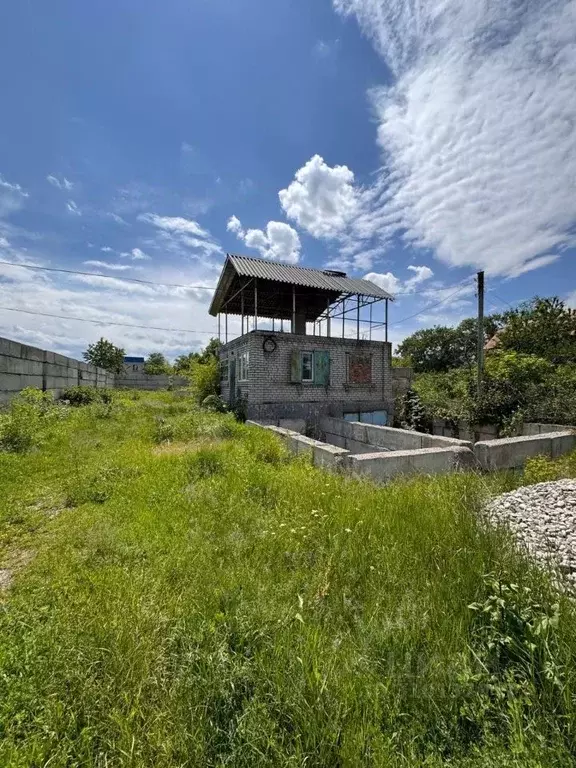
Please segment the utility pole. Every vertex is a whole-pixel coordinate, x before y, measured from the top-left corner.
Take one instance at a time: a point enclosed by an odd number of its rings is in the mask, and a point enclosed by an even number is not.
[[[483,383],[484,361],[484,275],[484,271],[479,271],[477,275],[478,317],[478,327],[477,332],[478,336],[477,365],[478,370],[477,391],[479,399],[482,395]]]

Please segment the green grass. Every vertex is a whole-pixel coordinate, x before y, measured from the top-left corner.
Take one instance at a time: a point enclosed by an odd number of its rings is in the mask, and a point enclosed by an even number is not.
[[[384,488],[323,473],[289,457],[274,437],[236,423],[229,417],[199,413],[185,397],[170,393],[124,394],[107,409],[97,405],[72,409],[46,424],[35,447],[25,453],[0,453],[0,568],[28,561],[4,596],[0,614],[0,765],[12,768],[236,766],[576,766],[576,613],[570,600],[554,592],[549,578],[514,550],[505,532],[487,529],[476,514],[487,494],[523,482],[513,475],[478,476],[473,473],[395,483]],[[563,473],[576,473],[575,457],[562,466]]]

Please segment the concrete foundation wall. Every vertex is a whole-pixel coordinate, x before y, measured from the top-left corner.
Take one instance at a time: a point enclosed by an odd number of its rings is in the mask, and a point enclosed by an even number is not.
[[[468,448],[460,446],[430,448],[404,451],[374,451],[373,445],[371,452],[353,453],[348,449],[309,438],[287,429],[250,420],[248,424],[272,431],[283,440],[289,450],[296,455],[304,455],[316,466],[353,475],[370,477],[374,482],[385,483],[400,475],[423,474],[436,474],[474,467],[475,462],[474,455]],[[363,437],[362,429],[371,426],[358,423],[350,423],[351,429],[350,434],[359,438]],[[336,439],[340,439],[354,445],[364,447],[363,441],[341,435],[332,435]]]
[[[62,391],[70,387],[81,385],[99,388],[114,388],[114,375],[105,370],[59,354],[22,344],[8,339],[0,338],[0,403],[6,403],[24,388],[30,387],[49,392],[58,397]]]
[[[434,435],[449,437],[457,437],[460,439],[473,442],[494,440],[499,438],[499,431],[497,425],[491,424],[471,425],[463,421],[459,422],[455,427],[453,423],[447,420],[441,419],[433,419],[433,430]],[[542,434],[547,434],[553,432],[564,431],[570,427],[563,425],[536,423],[524,423],[520,431],[516,436],[530,436]]]
[[[330,443],[352,449],[348,444],[349,441],[355,441],[370,450],[382,450],[391,451],[414,450],[429,448],[463,447],[470,449],[472,444],[465,441],[426,434],[413,431],[356,422],[348,422],[342,419],[323,417],[319,421],[320,431],[320,436]]]
[[[474,454],[481,468],[490,471],[502,469],[522,468],[527,459],[539,456],[545,456],[551,458],[556,458],[576,449],[576,431],[543,433],[536,435],[477,442],[474,446]]]

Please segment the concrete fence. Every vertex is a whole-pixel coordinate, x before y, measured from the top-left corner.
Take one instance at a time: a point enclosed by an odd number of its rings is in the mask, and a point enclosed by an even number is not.
[[[58,397],[65,389],[79,385],[100,388],[131,388],[149,390],[163,389],[169,386],[182,387],[188,384],[187,378],[176,376],[172,377],[161,375],[157,376],[140,373],[123,373],[117,376],[101,368],[52,352],[44,350],[0,337],[0,404],[7,403],[22,389],[30,387],[49,392]]]
[[[81,385],[99,388],[114,388],[114,375],[103,369],[65,356],[2,338],[0,338],[0,403],[6,403],[24,388],[31,387],[52,393],[56,396],[69,387]]]

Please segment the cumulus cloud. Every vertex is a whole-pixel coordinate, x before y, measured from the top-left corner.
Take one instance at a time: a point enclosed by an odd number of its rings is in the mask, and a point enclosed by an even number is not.
[[[295,229],[283,222],[269,221],[265,230],[255,229],[244,230],[240,221],[236,216],[231,216],[227,223],[227,230],[233,233],[249,247],[258,251],[262,257],[294,264],[298,262],[300,258],[301,245],[299,236]]]
[[[132,260],[150,260],[151,258],[150,256],[139,248],[133,248],[130,253]]]
[[[576,145],[574,141],[576,61],[574,41],[576,6],[573,0],[543,0],[539,3],[520,3],[510,0],[494,3],[466,0],[456,3],[443,0],[332,0],[338,12],[355,16],[393,74],[393,83],[371,92],[384,165],[353,226],[358,237],[378,237],[385,242],[399,232],[412,245],[429,248],[447,265],[481,268],[492,274],[513,275],[551,263],[560,249],[572,244],[576,212],[573,201],[573,183],[576,176]],[[288,199],[293,217],[300,217],[307,198],[298,184]],[[323,229],[312,224],[312,229],[321,234]]]
[[[60,177],[51,174],[46,177],[46,180],[53,186],[59,189],[68,191],[73,188],[74,184],[65,177],[64,176]]]
[[[411,293],[420,284],[433,277],[433,271],[427,266],[418,266],[410,265],[406,269],[414,274],[404,281],[403,281],[391,272],[381,273],[371,272],[366,274],[363,278],[373,282],[385,290],[393,294],[404,293]]]
[[[358,190],[354,187],[354,173],[346,166],[337,165],[331,168],[320,155],[314,155],[305,165],[296,172],[294,179],[288,187],[279,192],[280,203],[287,217],[316,238],[334,238],[342,236],[353,219],[358,214],[360,202]]]

